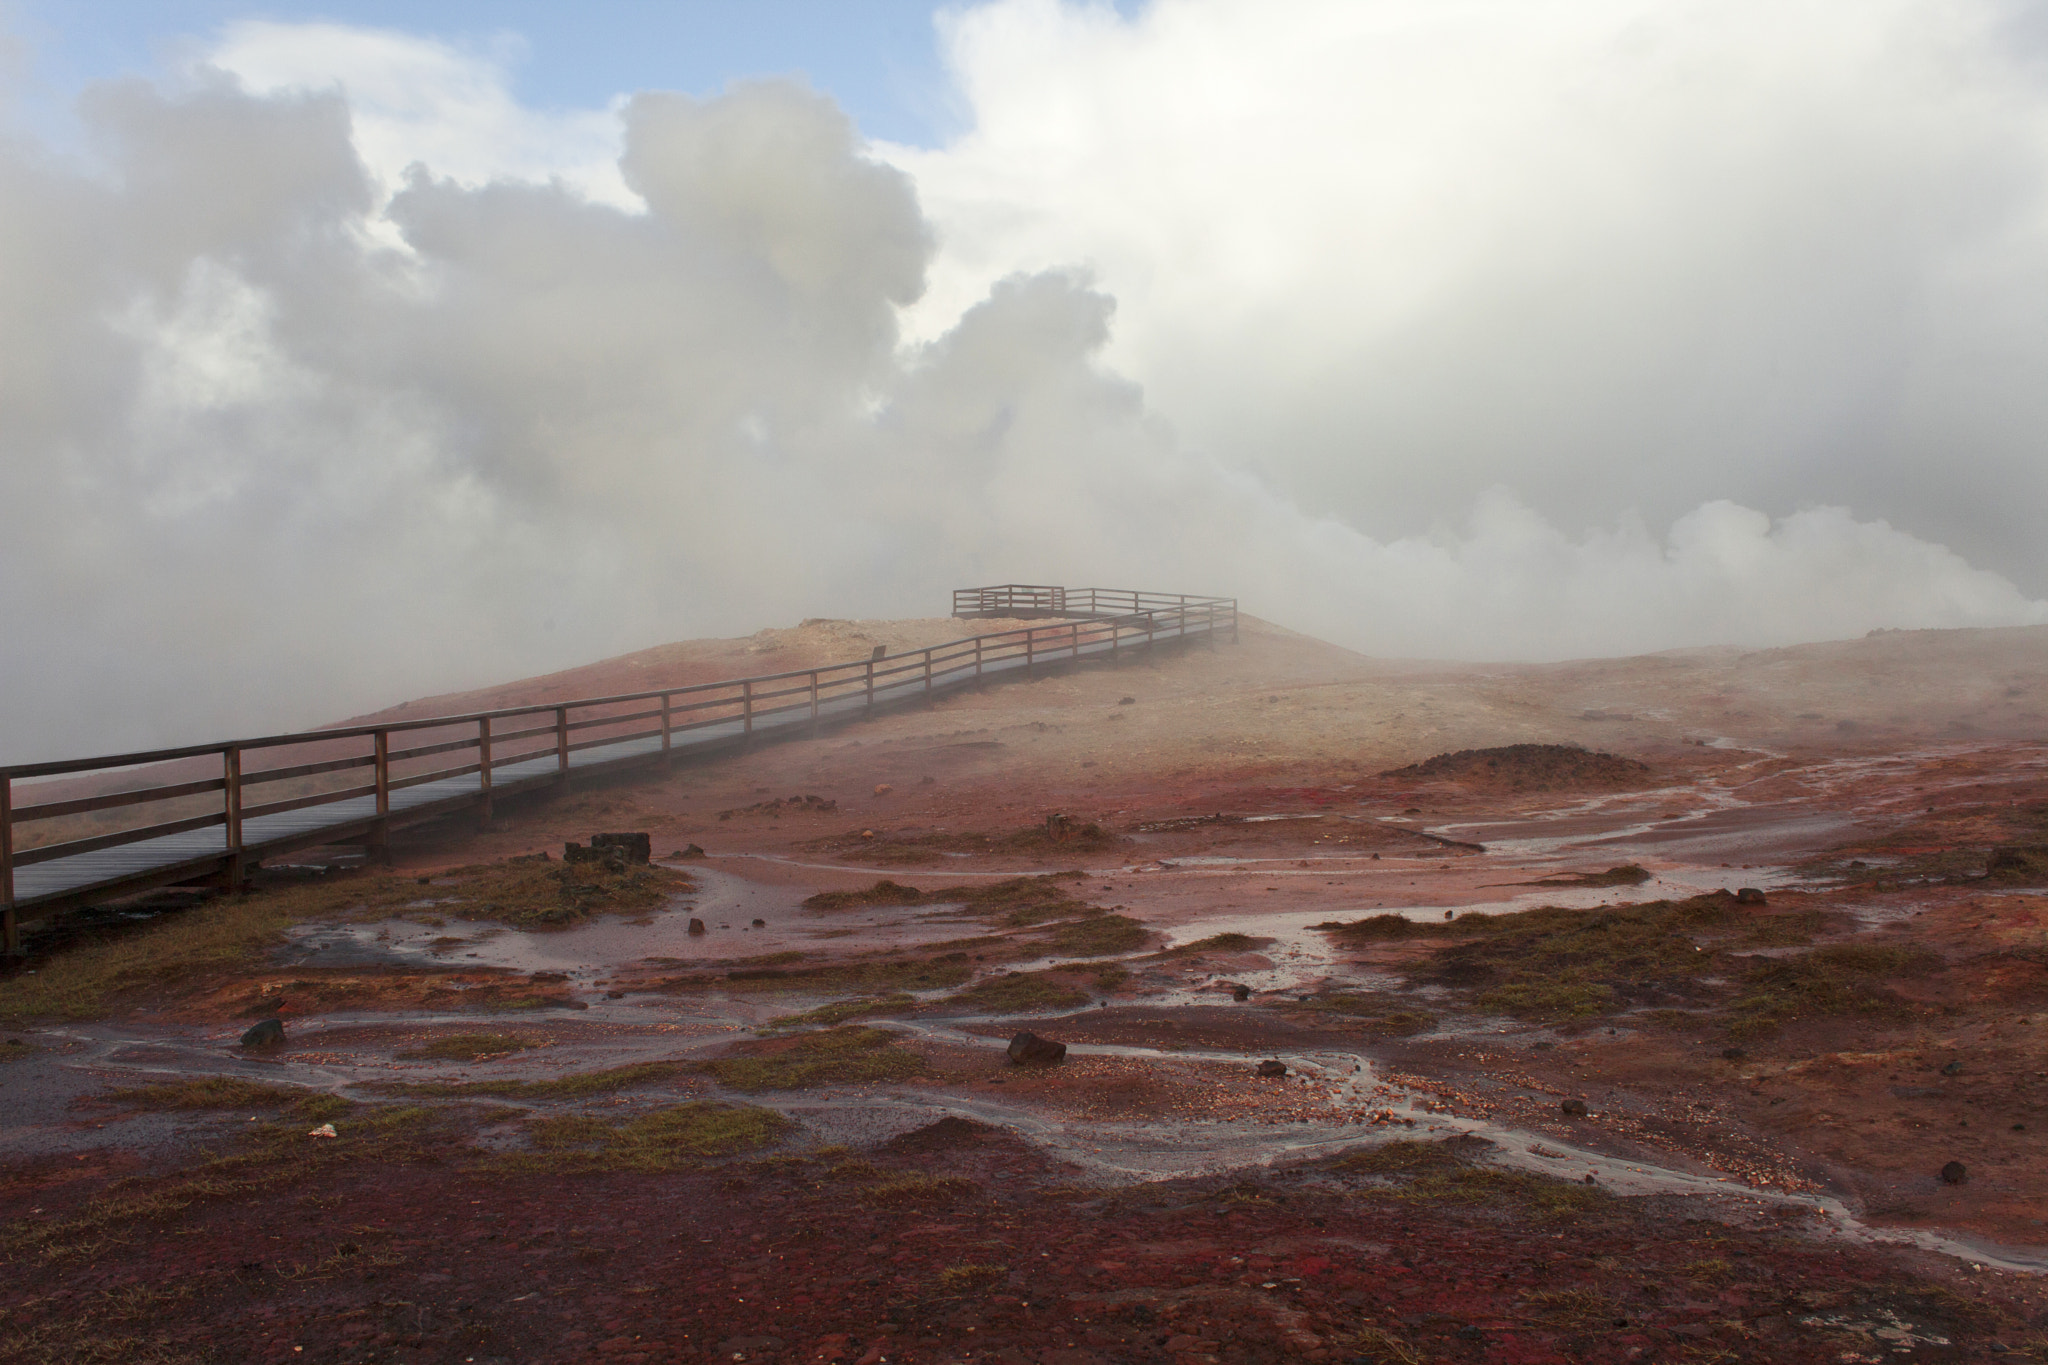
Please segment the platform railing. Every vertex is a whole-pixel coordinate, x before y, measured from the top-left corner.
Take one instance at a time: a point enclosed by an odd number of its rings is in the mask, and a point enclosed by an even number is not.
[[[0,899],[6,951],[18,951],[20,919],[151,887],[211,877],[238,888],[255,858],[335,841],[384,845],[394,827],[472,807],[487,821],[495,798],[569,780],[571,773],[672,757],[680,750],[750,742],[762,731],[796,732],[1020,669],[1025,674],[1098,656],[1109,662],[1160,643],[1237,636],[1235,599],[1014,584],[955,591],[955,615],[993,617],[1063,616],[1063,621],[978,634],[892,655],[728,680],[426,718],[329,728],[98,757],[0,767]],[[103,876],[37,895],[17,896],[17,871],[63,860],[82,860],[173,836],[218,827],[221,843],[184,860],[143,867],[107,860]],[[279,833],[250,830],[269,816],[364,801],[325,824]],[[411,787],[476,778],[448,797],[400,809],[393,797]],[[133,779],[137,784],[71,795],[48,792],[53,778],[102,787]],[[604,763],[573,764],[574,755],[608,747],[622,751]]]

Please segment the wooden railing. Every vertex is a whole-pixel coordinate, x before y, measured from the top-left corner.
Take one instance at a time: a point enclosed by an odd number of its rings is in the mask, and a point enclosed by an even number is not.
[[[291,849],[340,841],[383,845],[394,827],[474,807],[487,820],[497,796],[570,781],[570,774],[750,742],[762,732],[803,731],[997,675],[1099,658],[1115,664],[1123,653],[1163,643],[1237,636],[1235,600],[1130,591],[1003,585],[954,592],[956,616],[1060,616],[1066,621],[965,637],[900,654],[738,679],[428,718],[295,732],[200,745],[0,768],[0,896],[6,951],[19,951],[19,919],[157,886],[209,878],[239,888],[254,860]],[[20,873],[57,864],[41,889],[20,889]],[[186,847],[175,837],[219,829]]]

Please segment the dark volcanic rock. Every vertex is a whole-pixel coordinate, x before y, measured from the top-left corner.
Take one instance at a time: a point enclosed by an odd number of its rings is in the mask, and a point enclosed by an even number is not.
[[[673,860],[682,860],[701,859],[707,856],[706,852],[701,846],[691,842],[683,848],[672,852],[669,856]]]
[[[1571,1117],[1586,1117],[1589,1112],[1587,1104],[1583,1100],[1575,1098],[1567,1098],[1560,1103],[1560,1112]]]
[[[1275,1059],[1261,1060],[1257,1067],[1257,1074],[1262,1077],[1281,1077],[1287,1075],[1288,1069],[1285,1064]]]
[[[698,918],[693,917],[689,919],[687,932],[693,936],[700,936],[707,932],[704,921]]]
[[[635,864],[647,864],[651,857],[651,839],[649,834],[644,832],[627,833],[599,833],[592,836],[590,845],[594,849],[607,849],[618,848],[624,850],[627,862]]]
[[[1967,1167],[1959,1161],[1950,1161],[1942,1167],[1939,1174],[1942,1181],[1947,1184],[1956,1185],[1966,1183],[1969,1177]]]
[[[1744,887],[1737,890],[1735,897],[1737,903],[1745,905],[1763,905],[1767,904],[1766,896],[1762,890],[1752,887]]]
[[[1064,1059],[1067,1049],[1066,1044],[1042,1038],[1030,1031],[1021,1031],[1012,1038],[1007,1050],[1011,1061],[1018,1065],[1049,1065],[1059,1063]]]
[[[1233,988],[1233,999],[1238,1002],[1245,1002],[1249,1000],[1251,993],[1248,987],[1242,985],[1238,985]]]
[[[286,1041],[284,1028],[281,1020],[276,1017],[260,1021],[246,1030],[241,1039],[241,1045],[246,1048],[267,1048],[281,1045]]]

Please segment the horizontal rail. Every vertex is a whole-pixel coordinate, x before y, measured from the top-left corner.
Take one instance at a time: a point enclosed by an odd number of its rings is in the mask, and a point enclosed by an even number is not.
[[[90,758],[0,766],[0,897],[7,950],[18,950],[19,908],[85,903],[95,886],[135,890],[211,867],[238,885],[252,859],[342,833],[383,841],[393,826],[476,804],[488,815],[492,796],[570,780],[571,774],[753,741],[758,733],[787,734],[931,696],[935,691],[1096,656],[1114,662],[1122,650],[1237,632],[1236,599],[1127,590],[1007,584],[954,591],[956,616],[1052,620],[961,637],[874,658],[619,694],[367,723]],[[162,777],[156,784],[18,805],[25,781],[99,773],[104,779],[137,772]],[[106,832],[46,823],[152,804],[155,822]],[[244,770],[254,753],[294,747],[311,749],[270,768]],[[320,748],[365,739],[370,752],[322,758]],[[316,779],[367,768],[370,780],[336,788]],[[22,827],[42,823],[47,841],[24,849],[16,836]],[[94,873],[87,861],[130,844],[150,847],[117,855]],[[421,761],[459,752],[472,760],[453,767],[428,767]],[[337,808],[326,823],[297,815],[323,805]],[[191,799],[216,794],[214,809],[192,813]],[[83,859],[54,883],[48,865]],[[269,787],[273,799],[248,804],[247,791]],[[512,744],[536,739],[545,746],[509,754]],[[196,843],[187,835],[218,826],[223,832]],[[395,738],[408,734],[427,742],[401,748]],[[37,868],[26,887],[16,872]]]

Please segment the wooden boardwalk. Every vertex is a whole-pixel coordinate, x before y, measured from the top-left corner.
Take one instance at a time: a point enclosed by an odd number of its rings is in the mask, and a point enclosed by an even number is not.
[[[394,828],[471,811],[487,820],[496,799],[634,765],[677,761],[816,730],[970,686],[1197,640],[1237,639],[1235,599],[1113,590],[1010,584],[955,591],[953,615],[964,618],[1057,618],[1057,623],[965,637],[926,649],[816,668],[637,693],[386,724],[307,731],[174,749],[0,768],[0,900],[6,952],[19,952],[21,922],[156,887],[202,881],[238,889],[261,859],[334,842],[383,846]],[[88,794],[37,800],[53,778],[94,787]]]

